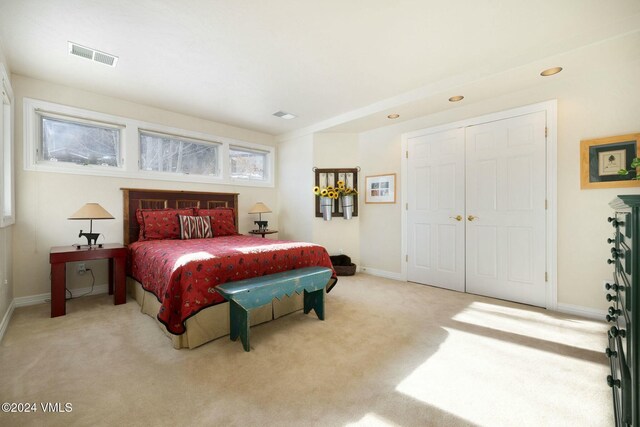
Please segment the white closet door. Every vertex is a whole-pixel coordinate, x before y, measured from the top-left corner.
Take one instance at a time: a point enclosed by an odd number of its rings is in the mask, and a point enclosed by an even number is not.
[[[545,307],[545,200],[546,188],[545,157],[546,146],[545,129],[546,123],[544,111],[466,128],[466,265],[466,288],[467,292]]]
[[[460,128],[439,133],[408,139],[408,280],[464,292],[465,274],[465,235],[464,202],[465,198],[464,129]]]

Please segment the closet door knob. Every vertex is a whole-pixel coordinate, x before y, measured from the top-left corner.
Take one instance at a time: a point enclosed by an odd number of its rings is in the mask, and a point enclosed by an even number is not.
[[[474,221],[475,219],[479,219],[479,218],[473,215],[469,215],[467,219],[469,220],[467,221]]]
[[[463,219],[461,215],[458,215],[454,217],[452,216],[448,218],[455,219],[457,221],[461,221]]]

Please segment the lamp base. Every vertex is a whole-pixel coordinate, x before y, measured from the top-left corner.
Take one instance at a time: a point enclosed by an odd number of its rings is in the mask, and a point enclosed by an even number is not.
[[[82,237],[82,236],[86,237],[88,242],[88,246],[90,247],[93,245],[97,244],[97,240],[100,235],[100,233],[84,233],[81,229],[78,237]]]
[[[258,227],[258,230],[261,231],[266,231],[268,228],[268,221],[254,221],[254,225],[255,223]]]

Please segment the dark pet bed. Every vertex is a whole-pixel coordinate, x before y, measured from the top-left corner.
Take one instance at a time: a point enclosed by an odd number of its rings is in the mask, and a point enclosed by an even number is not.
[[[352,263],[350,258],[346,255],[339,255],[335,256],[330,256],[330,259],[336,272],[337,276],[351,276],[355,274],[356,270],[356,265]]]

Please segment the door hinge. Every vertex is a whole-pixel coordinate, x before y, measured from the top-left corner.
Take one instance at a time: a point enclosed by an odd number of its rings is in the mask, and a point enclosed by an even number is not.
[[[405,261],[408,262],[408,255],[409,254],[405,255]]]
[[[548,201],[549,200],[545,199],[545,210],[549,209],[548,208]]]
[[[545,139],[548,135],[548,127],[545,126]]]
[[[548,282],[548,274],[549,273],[545,272],[545,282]]]
[[[407,160],[408,158],[408,149],[405,153]]]
[[[407,211],[408,209],[408,203],[406,203],[405,208]]]

